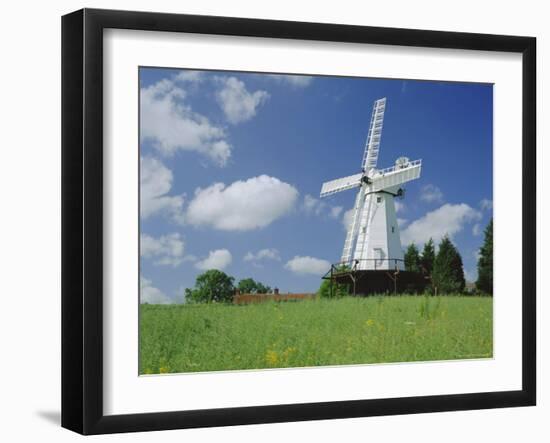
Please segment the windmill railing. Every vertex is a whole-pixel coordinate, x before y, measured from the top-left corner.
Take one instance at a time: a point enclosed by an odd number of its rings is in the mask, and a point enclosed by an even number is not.
[[[355,296],[358,282],[368,275],[365,271],[383,271],[393,282],[393,292],[397,295],[397,278],[401,270],[404,269],[404,260],[392,258],[382,259],[360,259],[349,262],[342,262],[331,265],[331,268],[321,279],[330,280],[330,296],[333,296],[333,282],[340,280],[344,277],[349,279],[351,283],[351,294]],[[373,263],[372,267],[367,266],[367,270],[363,266],[359,266],[364,263],[369,264]]]
[[[403,167],[397,166],[392,166],[387,168],[378,170],[376,171],[376,175],[384,175],[395,171],[400,169],[404,169]],[[421,164],[422,160],[418,159],[419,160],[409,161],[407,162],[405,168],[416,166]]]
[[[393,270],[398,271],[404,268],[404,259],[386,258],[373,258],[371,259],[359,259],[331,264],[331,269],[321,278],[331,278],[336,275],[359,271],[361,270],[376,271],[381,270],[386,271]],[[361,266],[363,264],[366,266]]]

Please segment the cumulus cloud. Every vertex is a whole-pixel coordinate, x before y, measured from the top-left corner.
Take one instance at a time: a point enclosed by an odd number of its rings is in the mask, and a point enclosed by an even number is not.
[[[302,206],[303,211],[307,214],[321,215],[325,215],[334,219],[338,219],[343,210],[342,206],[332,206],[314,197],[309,194],[305,194]]]
[[[159,289],[152,285],[152,281],[144,277],[140,277],[140,303],[145,304],[145,303],[152,304],[167,304],[172,303],[172,300],[167,296]]]
[[[477,223],[473,225],[472,229],[472,233],[474,236],[478,236],[481,235],[482,231],[482,228],[480,224],[478,223]]]
[[[313,82],[313,77],[305,75],[288,75],[272,74],[267,76],[267,78],[271,79],[279,83],[286,84],[298,88],[303,88],[308,86]]]
[[[343,207],[339,206],[334,206],[330,209],[329,216],[332,218],[336,219],[339,217],[343,210]]]
[[[140,239],[140,256],[149,259],[153,259],[154,264],[159,265],[164,265],[177,266],[183,261],[184,247],[184,241],[179,233],[172,233],[155,238],[147,234],[141,234]]]
[[[463,230],[465,224],[481,220],[481,213],[464,203],[460,204],[445,204],[439,208],[426,214],[422,217],[410,223],[401,233],[401,240],[403,245],[407,245],[411,243],[421,244],[426,242],[431,238],[436,242],[440,241],[443,236],[447,235],[451,238],[457,233]]]
[[[231,145],[227,142],[225,131],[220,127],[214,125],[204,116],[193,111],[189,105],[185,103],[187,92],[181,87],[182,83],[192,81],[196,82],[201,77],[197,74],[192,72],[181,72],[172,79],[164,79],[140,90],[140,132],[142,140],[151,140],[155,149],[164,156],[170,156],[179,151],[195,151],[207,156],[220,166],[225,166],[231,154]]]
[[[467,282],[474,283],[477,279],[477,270],[475,270],[471,271],[465,268],[464,269],[464,273],[465,279]]]
[[[398,216],[397,221],[399,228],[403,228],[408,222],[408,219],[400,218]]]
[[[490,211],[493,207],[493,201],[485,198],[480,201],[479,205],[482,211]]]
[[[331,269],[331,263],[325,260],[308,256],[296,256],[285,264],[285,268],[293,272],[294,273],[302,275],[309,274],[321,276]]]
[[[226,249],[217,249],[219,250],[210,251],[208,257],[196,263],[195,266],[197,269],[204,270],[216,269],[221,271],[231,264],[232,260],[232,254]]]
[[[346,231],[348,230],[350,226],[353,221],[354,208],[348,209],[350,210],[345,211],[343,216],[342,221],[344,228]]]
[[[309,194],[305,194],[303,202],[303,208],[306,213],[320,215],[323,209],[325,208],[326,204],[319,199],[314,197]]]
[[[443,202],[443,194],[440,189],[436,186],[432,184],[427,184],[421,188],[420,199],[428,203],[439,203]]]
[[[261,261],[266,260],[272,260],[279,261],[281,260],[280,255],[278,250],[274,248],[264,248],[254,253],[250,251],[244,256],[243,260],[246,262],[251,262],[257,264]]]
[[[204,73],[200,71],[186,70],[182,70],[176,74],[173,78],[174,82],[179,82],[195,84],[202,82],[204,79]]]
[[[405,209],[405,204],[402,202],[394,199],[395,207],[396,214],[404,211]]]
[[[140,214],[141,218],[146,219],[155,215],[165,215],[173,221],[179,223],[183,223],[183,196],[174,196],[168,195],[171,189],[173,180],[173,175],[171,171],[158,160],[150,157],[142,157],[140,160]]]
[[[237,181],[227,186],[223,183],[216,183],[204,189],[198,188],[186,212],[187,222],[197,226],[203,225],[226,231],[245,231],[265,227],[286,214],[293,208],[298,197],[298,191],[291,185],[281,181],[276,178],[265,175],[261,175],[244,181]]]
[[[216,98],[228,121],[233,124],[237,124],[249,120],[256,115],[257,109],[269,99],[269,93],[262,90],[251,92],[247,90],[244,82],[234,77],[219,77],[218,82],[222,85],[221,89],[217,91]]]

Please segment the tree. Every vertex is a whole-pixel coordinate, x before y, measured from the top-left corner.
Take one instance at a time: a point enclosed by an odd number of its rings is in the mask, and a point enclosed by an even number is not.
[[[438,293],[442,293],[446,294],[453,293],[459,293],[463,292],[465,286],[465,282],[462,259],[458,251],[449,238],[445,235],[439,245],[439,249],[434,262],[432,274],[432,283]]]
[[[483,245],[480,249],[477,267],[478,271],[478,278],[476,282],[476,286],[479,291],[492,295],[493,291],[493,219],[491,219],[484,232],[485,237]]]
[[[408,246],[404,256],[404,260],[405,270],[412,273],[407,278],[407,282],[404,291],[407,293],[422,293],[425,289],[426,283],[421,266],[421,258],[418,249],[414,243]]]
[[[349,295],[350,291],[349,284],[338,283],[332,282],[332,292],[331,289],[331,281],[327,279],[328,280],[323,280],[317,293],[319,297],[324,298],[331,298],[329,297],[337,298]],[[344,265],[340,265],[335,269],[335,273],[342,272],[346,272],[350,270],[349,266]]]
[[[435,252],[434,243],[431,237],[426,244],[425,242],[420,261],[420,266],[423,273],[431,277],[433,269],[435,258]]]
[[[261,282],[256,282],[256,293],[261,294],[267,294],[272,292],[272,288],[271,287],[267,285],[263,285]]]
[[[415,244],[413,243],[408,246],[408,247],[405,253],[404,260],[405,270],[407,271],[419,273],[420,271],[420,257],[419,252]]]
[[[234,291],[234,278],[229,276],[223,272],[218,270],[212,269],[201,274],[196,278],[195,287],[192,289],[187,288],[185,291],[186,297],[186,301],[197,303],[222,302],[232,302]]]
[[[338,298],[349,295],[349,288],[347,284],[338,283],[332,282],[332,298]],[[324,298],[331,298],[331,281],[327,279],[328,280],[323,280],[317,293],[319,297]]]
[[[424,292],[431,293],[433,292],[433,287],[432,276],[435,258],[435,249],[433,241],[431,237],[424,245],[420,260],[420,270],[422,274],[423,278],[423,284],[422,289]]]
[[[237,287],[240,293],[245,294],[266,294],[271,292],[271,287],[264,285],[260,282],[255,281],[251,278],[246,278],[239,281]]]

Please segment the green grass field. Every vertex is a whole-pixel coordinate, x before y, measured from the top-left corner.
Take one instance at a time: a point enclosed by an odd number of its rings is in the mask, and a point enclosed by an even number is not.
[[[382,296],[377,297],[289,302],[243,305],[201,304],[195,305],[140,305],[140,374],[147,374],[334,365],[481,358],[492,358],[492,298],[455,296],[432,297],[418,296]]]

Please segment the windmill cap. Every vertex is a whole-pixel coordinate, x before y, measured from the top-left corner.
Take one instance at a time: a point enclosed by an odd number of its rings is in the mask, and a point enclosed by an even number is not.
[[[403,156],[396,158],[395,164],[396,166],[400,166],[403,167],[407,166],[409,162],[409,158],[404,156]]]

